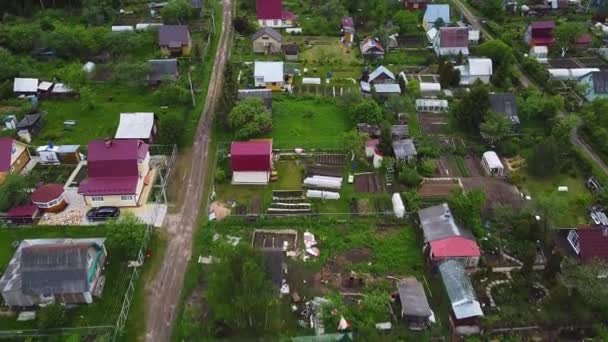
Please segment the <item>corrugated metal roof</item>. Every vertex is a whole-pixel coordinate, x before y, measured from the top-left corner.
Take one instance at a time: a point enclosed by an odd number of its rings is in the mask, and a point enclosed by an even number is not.
[[[426,242],[442,239],[455,236],[461,236],[472,239],[473,237],[472,233],[465,229],[461,229],[456,223],[447,202],[442,204],[419,210],[418,213],[419,219],[423,230],[424,240]]]
[[[518,115],[518,110],[516,98],[514,93],[498,93],[494,94],[490,94],[490,101],[492,109],[495,112],[504,114],[510,119],[513,124],[519,124],[520,122]]]
[[[380,83],[382,84],[374,84],[374,88],[377,94],[399,94],[401,93],[401,89],[399,85],[400,84],[384,84]]]
[[[283,7],[282,0],[257,0],[257,19],[282,19],[282,13]]]
[[[159,27],[158,34],[159,46],[170,46],[172,42],[178,42],[180,46],[189,44],[190,36],[189,30],[187,25],[164,25]]]
[[[412,277],[413,278],[407,278],[401,281],[397,284],[402,310],[405,315],[421,317],[430,317],[432,314],[424,289],[421,283]]]
[[[443,48],[468,47],[469,39],[468,28],[452,27],[442,27],[439,29],[440,47]]]
[[[150,68],[149,81],[152,82],[156,82],[161,81],[165,79],[169,79],[173,80],[177,79],[178,74],[178,70],[177,59],[156,59],[154,60],[149,60],[148,63]]]
[[[272,28],[268,27],[263,27],[252,35],[251,40],[255,40],[259,38],[264,35],[267,35],[276,40],[280,42],[282,41],[282,35],[278,32]]]
[[[399,140],[392,143],[393,150],[396,158],[406,158],[416,156],[417,152],[414,143],[412,139],[405,139],[403,140]]]
[[[436,22],[440,18],[446,23],[450,23],[450,6],[447,4],[428,4],[423,19],[427,23],[432,24]]]
[[[38,90],[38,79],[32,78],[15,78],[14,80],[13,91],[19,93],[23,92],[24,93],[36,93]]]
[[[121,113],[120,116],[119,125],[115,137],[117,139],[149,139],[152,133],[155,122],[154,113],[149,113],[139,112],[137,113]]]
[[[387,75],[390,79],[395,80],[395,75],[389,70],[385,67],[381,65],[372,72],[369,76],[368,82],[373,83],[373,81],[381,75],[383,74]]]

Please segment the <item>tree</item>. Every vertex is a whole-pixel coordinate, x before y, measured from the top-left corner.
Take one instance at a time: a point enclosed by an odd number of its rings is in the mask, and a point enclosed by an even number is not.
[[[79,90],[86,85],[88,81],[87,76],[80,63],[72,63],[58,70],[58,73],[55,77],[62,80],[68,86],[75,91]]]
[[[544,140],[533,147],[531,152],[526,160],[528,169],[531,174],[538,177],[548,177],[556,174],[559,170],[562,160],[558,144],[553,137],[549,137]]]
[[[343,95],[344,96],[337,97],[336,102],[339,110],[344,113],[349,113],[355,106],[359,104],[363,101],[363,97],[361,96],[360,92],[350,92]]]
[[[235,29],[235,31],[242,35],[247,35],[252,34],[254,30],[254,26],[251,24],[246,16],[238,16],[234,18],[233,25]]]
[[[113,76],[113,81],[118,84],[134,88],[143,87],[147,85],[147,78],[150,72],[150,68],[149,64],[145,62],[139,63],[127,63],[123,62],[118,64],[114,67]]]
[[[438,71],[439,73],[440,83],[442,88],[446,88],[455,87],[459,85],[460,81],[460,71],[453,66],[452,62],[448,60],[444,60],[439,65]]]
[[[418,173],[415,166],[403,163],[399,170],[398,178],[399,182],[409,187],[415,188],[421,183],[422,177]]]
[[[352,154],[356,160],[361,160],[365,158],[365,143],[368,137],[365,134],[361,133],[355,129],[347,132],[343,132],[340,139],[342,148]]]
[[[442,27],[446,26],[446,24],[444,20],[440,17],[433,23],[433,27],[439,30]]]
[[[272,122],[270,114],[266,110],[262,101],[258,98],[249,98],[237,103],[230,112],[228,118],[228,123],[231,128],[236,131],[236,135],[237,139],[246,139],[254,137],[272,129]]]
[[[339,0],[328,0],[322,2],[317,8],[317,12],[328,21],[333,22],[338,18],[342,18],[347,13],[344,7]]]
[[[606,285],[605,272],[608,267],[608,263],[597,261],[578,265],[577,261],[570,258],[566,258],[563,263],[562,274],[563,279],[566,284],[576,289],[587,305],[601,311],[604,315],[608,314],[608,288]]]
[[[377,148],[382,152],[384,156],[393,156],[392,141],[392,127],[389,122],[384,121],[381,126],[381,132]]]
[[[171,0],[168,4],[161,9],[161,16],[164,24],[185,24],[189,20],[196,16],[196,11],[189,1],[183,0]]]
[[[490,107],[489,92],[486,85],[485,85],[478,80],[473,85],[470,92],[465,95],[461,101],[454,106],[453,112],[459,123],[467,130],[471,133],[478,134],[480,125],[483,121]]]
[[[577,38],[584,34],[585,30],[584,26],[577,22],[567,21],[562,23],[554,29],[554,34],[556,42],[559,47],[561,51],[561,56],[564,57],[567,52],[574,44]]]
[[[112,7],[112,0],[83,0],[82,11],[82,16],[86,22],[90,24],[99,25],[104,23],[109,22],[114,18],[116,14],[116,10]]]
[[[37,316],[37,324],[40,329],[44,329],[57,328],[62,327],[66,322],[66,315],[64,306],[58,303],[51,303],[39,309]]]
[[[372,99],[365,99],[352,107],[351,112],[352,117],[355,122],[360,123],[379,124],[383,119],[383,115],[381,107]]]
[[[409,212],[414,212],[420,209],[422,203],[421,199],[416,191],[406,191],[401,194],[406,208]]]
[[[273,289],[269,276],[265,269],[262,255],[246,244],[240,244],[235,247],[227,247],[220,249],[218,257],[219,262],[213,265],[209,275],[208,290],[208,300],[215,320],[239,330],[246,330],[249,335],[262,336],[268,336],[273,334],[272,329],[279,318],[276,312],[277,306]]]
[[[398,114],[410,112],[415,110],[414,104],[412,99],[408,96],[391,96],[386,100],[384,104],[386,111],[385,118],[390,121],[393,121],[397,119]]]
[[[500,20],[504,17],[505,11],[505,5],[503,0],[484,0],[482,8],[481,6],[481,11],[483,15],[491,19],[496,20]]]
[[[490,145],[493,145],[504,140],[512,131],[512,124],[510,120],[503,114],[494,112],[490,112],[485,118],[484,122],[480,124],[480,133],[482,138],[490,143]]]
[[[419,22],[418,15],[416,12],[400,10],[393,17],[393,21],[399,28],[399,33],[402,35],[406,35],[417,34],[419,31]]]
[[[571,114],[564,117],[559,118],[553,126],[551,130],[551,134],[559,145],[564,148],[566,146],[570,145],[570,137],[574,128],[578,125],[579,119],[576,115]]]
[[[528,95],[523,102],[518,103],[518,107],[521,111],[523,115],[530,119],[545,121],[555,117],[563,107],[563,98],[556,96],[543,95],[535,91]]]
[[[160,122],[160,134],[158,142],[161,144],[171,145],[175,144],[179,145],[182,140],[185,123],[182,115],[177,112],[172,110],[167,113],[161,117]]]
[[[23,176],[16,174],[9,174],[0,185],[0,212],[5,212],[14,207],[20,205],[27,203],[29,198],[28,187],[28,180]]]
[[[0,47],[0,59],[3,63],[0,63],[0,80],[11,79],[16,76],[23,71],[23,64],[20,57],[15,56],[8,50],[4,48]]]
[[[144,223],[132,213],[126,213],[121,219],[109,221],[106,225],[106,245],[110,254],[116,256],[118,260],[129,260],[137,258],[137,254],[141,247],[144,239],[146,227]]]
[[[452,196],[449,200],[449,206],[456,220],[465,227],[471,229],[475,236],[479,238],[483,235],[483,226],[481,220],[481,216],[485,203],[485,194],[479,190],[475,190],[466,193],[462,191],[459,191]]]
[[[478,50],[481,55],[492,59],[494,72],[492,76],[492,83],[498,86],[508,87],[510,84],[510,78],[512,66],[515,62],[515,59],[512,48],[500,40],[490,40],[479,45]]]
[[[191,95],[189,90],[181,81],[176,81],[164,80],[160,88],[156,90],[154,94],[159,104],[164,105],[191,105]]]
[[[227,63],[224,69],[224,78],[221,101],[221,105],[226,114],[228,112],[234,107],[237,98],[238,90],[238,84],[233,72],[233,67],[231,63]]]

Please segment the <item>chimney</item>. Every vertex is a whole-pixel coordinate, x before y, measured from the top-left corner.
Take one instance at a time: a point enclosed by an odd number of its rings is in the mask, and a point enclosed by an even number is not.
[[[112,145],[112,139],[108,138],[106,138],[105,141],[105,146],[106,148],[110,148]]]

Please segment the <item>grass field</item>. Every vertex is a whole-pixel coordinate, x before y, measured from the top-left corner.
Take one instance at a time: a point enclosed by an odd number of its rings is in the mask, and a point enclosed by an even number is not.
[[[309,148],[324,147],[335,148],[339,146],[338,138],[339,134],[353,128],[354,124],[350,121],[346,113],[341,112],[331,100],[288,98],[276,96],[273,100],[273,129],[269,136],[274,139],[273,144],[275,148],[282,148],[289,149],[297,147]]]

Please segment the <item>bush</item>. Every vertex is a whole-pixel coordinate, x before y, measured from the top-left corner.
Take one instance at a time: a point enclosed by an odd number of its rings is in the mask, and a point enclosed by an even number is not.
[[[161,144],[167,145],[180,144],[185,126],[183,117],[176,112],[172,111],[162,117],[160,121],[160,135],[158,141]]]
[[[66,322],[66,317],[65,308],[61,305],[57,303],[52,303],[40,309],[37,314],[38,318],[36,319],[38,320],[37,324],[40,329],[46,329],[62,327]]]
[[[418,173],[415,167],[410,165],[405,164],[400,167],[399,172],[398,178],[399,182],[407,186],[412,187],[416,187],[422,182],[422,177]]]

